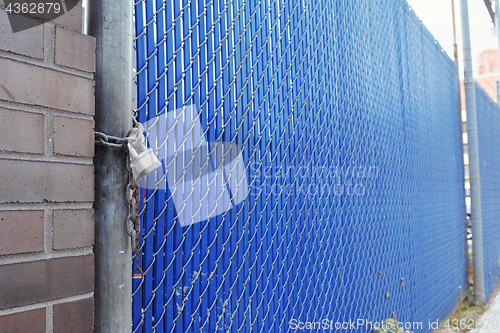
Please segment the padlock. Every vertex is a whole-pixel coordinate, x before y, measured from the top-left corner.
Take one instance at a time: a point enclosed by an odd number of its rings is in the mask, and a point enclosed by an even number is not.
[[[134,171],[134,174],[138,175],[139,180],[140,179],[144,178],[162,166],[151,148],[147,148],[141,144],[133,146],[128,142],[128,148],[130,152],[131,163]]]

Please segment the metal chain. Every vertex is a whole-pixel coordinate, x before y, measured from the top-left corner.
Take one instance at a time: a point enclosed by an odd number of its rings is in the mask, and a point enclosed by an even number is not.
[[[129,225],[127,234],[131,237],[132,252],[134,252],[136,257],[136,267],[133,272],[133,278],[143,278],[143,272],[140,266],[140,250],[139,248],[140,242],[139,238],[140,232],[139,200],[140,190],[139,186],[135,179],[133,171],[130,164],[130,155],[127,153],[127,162],[126,166],[129,174],[129,180],[126,191],[126,199],[129,205],[129,214],[127,222]],[[95,131],[95,144],[115,148],[126,148],[128,142],[137,142],[140,138],[132,134],[134,130],[130,130],[127,137],[122,138],[105,134],[105,133]],[[133,122],[134,124],[134,128],[136,128],[138,124],[134,116]],[[135,230],[133,227],[129,222],[135,222]],[[138,132],[142,132],[140,128]],[[131,191],[133,187],[135,191]],[[135,200],[133,200],[133,196],[135,196]]]
[[[140,227],[139,205],[139,201],[140,189],[138,183],[135,188],[135,231],[132,235],[136,234],[135,235],[135,254],[136,258],[135,262],[136,266],[133,272],[133,278],[138,279],[142,278],[144,274],[140,266],[140,238],[139,240],[140,231],[139,233]],[[132,244],[134,244],[134,237],[131,238]]]
[[[137,182],[130,164],[130,160],[131,159],[127,158],[127,170],[129,173],[129,182],[127,185],[126,195],[129,206],[129,226],[130,231],[128,234],[131,238],[132,251],[135,255],[135,260],[136,266],[133,272],[133,278],[139,279],[143,277],[143,272],[140,266],[140,220],[139,208],[140,192],[140,188]],[[133,224],[133,223],[135,223],[135,230]]]
[[[140,266],[140,241],[139,237],[140,233],[140,219],[139,210],[140,188],[136,181],[133,171],[130,164],[130,159],[128,155],[127,160],[127,170],[129,173],[129,182],[127,185],[126,196],[129,207],[129,221],[126,223],[135,222],[135,230],[130,224],[128,234],[131,238],[132,252],[135,252],[136,262],[136,266],[133,272],[133,278],[138,279],[142,278],[144,274]],[[129,136],[124,138],[108,135],[104,133],[95,131],[95,144],[102,145],[114,148],[123,148],[127,147],[127,143],[137,141],[139,137],[133,136]],[[134,126],[138,126],[134,116]],[[133,196],[135,196],[135,200],[131,200]],[[132,131],[127,134],[131,135]],[[135,191],[131,191],[133,187]]]
[[[128,144],[129,139],[128,137],[122,138],[105,134],[105,133],[95,131],[95,144],[100,145],[116,148],[122,148],[126,147],[127,142]]]

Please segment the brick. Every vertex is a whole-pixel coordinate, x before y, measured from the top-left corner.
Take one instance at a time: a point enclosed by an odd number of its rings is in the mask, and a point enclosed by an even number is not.
[[[0,100],[4,100],[48,107],[69,111],[87,114],[94,114],[94,81],[90,79],[85,78],[34,65],[24,63],[10,59],[0,58],[0,95]]]
[[[2,185],[5,190],[0,192],[0,202],[6,203],[19,202],[90,202],[94,200],[93,175],[93,166],[76,164],[10,160],[0,159],[0,170],[2,170]]]
[[[57,116],[54,116],[54,154],[77,156],[92,157],[94,156],[94,121]]]
[[[8,315],[0,316],[0,333],[46,333],[46,312],[45,308],[41,308],[37,309]]]
[[[78,69],[89,72],[95,72],[95,55],[96,41],[94,37],[60,27],[56,27],[55,42],[55,62],[56,64]]]
[[[0,133],[2,133],[2,140],[0,140],[0,150],[15,152],[43,154],[44,152],[44,115],[40,114],[2,108],[0,108]]]
[[[94,303],[93,298],[86,298],[78,301],[56,304],[53,306],[53,333],[89,333],[93,332],[94,314]]]
[[[5,51],[30,57],[38,59],[43,59],[43,43],[44,33],[43,26],[39,25],[30,29],[14,33],[13,34],[6,10],[0,7],[0,49]],[[35,21],[35,19],[22,16],[18,16],[17,20]]]
[[[0,211],[0,227],[2,231],[0,234],[0,255],[16,254],[20,253],[39,252],[44,250],[44,211]]]
[[[58,258],[52,259],[12,264],[0,266],[0,282],[0,309],[5,309],[68,297],[79,295],[93,291],[94,274],[94,256],[91,254],[84,256]]]
[[[94,223],[93,210],[89,209],[83,210],[55,210],[53,213],[53,249],[58,250],[92,246],[94,243]]]
[[[83,20],[82,15],[82,1],[79,1],[78,4],[65,14],[51,21],[57,25],[62,26],[73,29],[80,32],[82,31]],[[68,2],[69,1],[65,0],[66,8],[68,7]],[[69,2],[74,2],[73,0]]]

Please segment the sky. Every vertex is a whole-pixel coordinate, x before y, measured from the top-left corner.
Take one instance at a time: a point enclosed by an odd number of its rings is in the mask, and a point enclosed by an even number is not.
[[[453,60],[453,49],[452,0],[407,0],[409,4],[420,19],[451,58]],[[477,75],[478,63],[478,54],[483,51],[490,48],[497,49],[498,44],[493,25],[483,0],[468,0],[471,43],[474,74]],[[462,39],[460,13],[460,0],[455,0],[455,12],[460,72],[461,76],[463,75],[462,54]]]

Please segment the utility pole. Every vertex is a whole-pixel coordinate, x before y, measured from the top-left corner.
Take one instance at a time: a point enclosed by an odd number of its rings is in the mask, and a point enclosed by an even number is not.
[[[128,182],[127,159],[126,150],[107,146],[96,146],[94,162],[95,166],[95,247],[95,333],[105,333],[132,332],[131,281],[132,277],[131,262],[131,240],[127,233],[129,207],[126,197],[126,190]],[[95,123],[96,131],[118,137],[124,137],[132,127],[132,48],[133,34],[132,9],[133,1],[127,0],[89,0],[87,32],[96,38],[95,110]]]
[[[473,72],[471,52],[469,23],[468,4],[468,0],[461,0],[461,17],[463,48],[464,74],[464,80],[467,116],[468,147],[469,155],[470,192],[471,202],[471,218],[473,241],[473,263],[474,285],[474,300],[475,304],[484,304],[485,299],[484,278],[483,239],[482,228],[481,198],[480,183],[479,156],[476,104],[475,87],[475,82],[473,76]]]
[[[458,66],[458,51],[456,35],[456,30],[455,15],[455,11],[454,0],[451,0],[452,8],[452,15],[453,33],[453,47],[454,57],[454,61]]]

